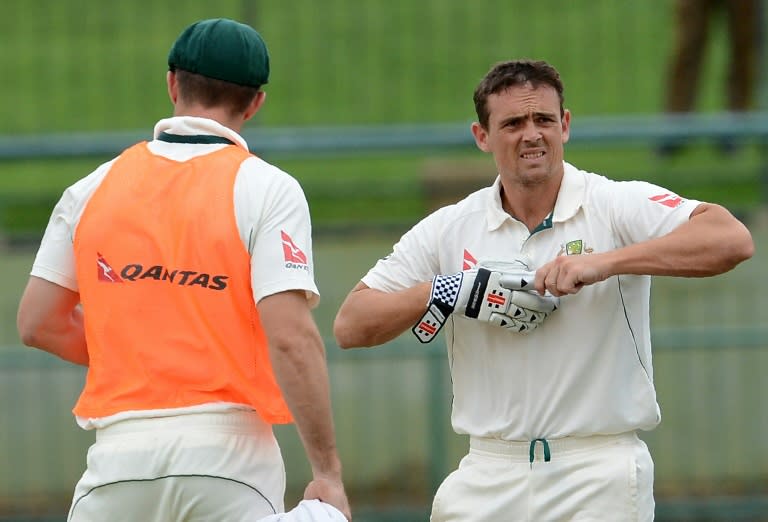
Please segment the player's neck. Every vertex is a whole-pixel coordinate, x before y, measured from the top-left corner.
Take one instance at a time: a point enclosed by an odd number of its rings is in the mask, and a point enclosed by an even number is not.
[[[516,185],[509,190],[502,185],[501,200],[503,209],[514,218],[526,225],[529,231],[533,231],[553,212],[559,188],[547,185],[525,186]]]
[[[233,116],[229,110],[224,108],[216,107],[186,106],[177,103],[174,109],[174,116],[186,116],[204,118],[214,120],[222,125],[239,133],[240,132],[244,122],[241,117]]]

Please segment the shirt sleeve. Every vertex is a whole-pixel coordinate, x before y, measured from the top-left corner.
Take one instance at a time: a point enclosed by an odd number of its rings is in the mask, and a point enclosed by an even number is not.
[[[371,288],[387,292],[394,292],[409,288],[419,283],[430,281],[439,273],[439,238],[442,232],[440,224],[443,211],[439,210],[424,219],[404,234],[394,246],[391,253],[377,262],[362,279],[362,282]]]
[[[250,158],[242,164],[235,183],[235,212],[240,235],[250,255],[251,263],[251,282],[254,301],[258,303],[263,298],[283,291],[304,290],[311,307],[317,306],[320,297],[314,278],[313,256],[309,207],[304,193],[298,181],[283,171],[257,158]]]
[[[41,278],[78,293],[79,289],[76,276],[76,268],[73,244],[74,237],[79,220],[85,207],[91,196],[104,178],[114,160],[100,166],[93,172],[66,189],[55,206],[50,217],[32,267],[31,275]]]
[[[669,190],[654,184],[642,181],[614,181],[602,186],[606,191],[606,197],[600,199],[610,206],[612,223],[621,246],[632,244],[664,236],[688,220],[693,210],[702,202],[684,198]]]

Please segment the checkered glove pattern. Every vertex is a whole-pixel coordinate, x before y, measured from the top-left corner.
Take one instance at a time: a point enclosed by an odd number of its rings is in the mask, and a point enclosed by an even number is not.
[[[435,337],[447,320],[448,316],[457,309],[461,295],[465,309],[468,292],[467,288],[474,282],[477,270],[473,269],[450,275],[438,275],[433,278],[430,299],[427,310],[420,320],[413,326],[412,331],[422,343],[428,343]],[[462,296],[461,289],[465,289]]]
[[[433,279],[430,299],[426,312],[411,330],[422,343],[427,343],[434,339],[452,313],[458,313],[466,317],[489,323],[516,333],[527,333],[538,327],[559,305],[559,298],[549,295],[542,296],[531,289],[535,274],[527,270],[521,269],[520,263],[497,263],[493,262],[486,267],[481,263],[475,268],[450,275],[438,275]],[[505,272],[499,269],[510,269],[513,271]]]
[[[449,307],[455,308],[464,276],[463,272],[451,275],[435,277],[433,281],[432,294],[432,298],[437,300]]]

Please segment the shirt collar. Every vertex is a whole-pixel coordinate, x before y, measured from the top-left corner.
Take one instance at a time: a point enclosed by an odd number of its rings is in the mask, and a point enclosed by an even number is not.
[[[178,116],[160,120],[154,127],[153,137],[157,139],[158,135],[164,132],[171,134],[185,136],[207,135],[220,136],[228,139],[245,150],[249,150],[247,143],[237,132],[213,120],[205,118],[188,116]]]
[[[504,221],[512,218],[503,208],[501,198],[501,185],[500,176],[497,176],[492,186],[488,196],[489,198],[486,215],[488,230],[492,231],[500,227]]]
[[[562,222],[574,216],[583,204],[585,191],[585,179],[581,172],[571,164],[564,162],[564,173],[553,212],[549,218],[553,222]],[[500,176],[497,176],[488,195],[489,199],[487,209],[486,218],[489,231],[497,229],[508,219],[513,219],[503,208],[501,198],[501,185]]]
[[[584,202],[586,187],[586,182],[583,173],[571,164],[564,162],[564,174],[559,191],[552,217],[553,222],[560,222],[565,221],[574,216],[582,206]]]

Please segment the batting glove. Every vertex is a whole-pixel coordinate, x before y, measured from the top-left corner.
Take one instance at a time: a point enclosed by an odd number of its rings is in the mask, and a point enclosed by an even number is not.
[[[514,271],[504,272],[497,269],[503,266],[495,262],[492,270],[482,266],[450,275],[438,275],[433,279],[430,299],[427,311],[411,330],[422,343],[428,343],[435,337],[452,313],[458,313],[466,317],[490,323],[514,332],[526,333],[536,328],[559,304],[559,298],[551,296],[542,296],[534,292],[523,290],[532,287],[535,274],[521,269],[519,264],[504,264],[503,268],[514,268]]]

